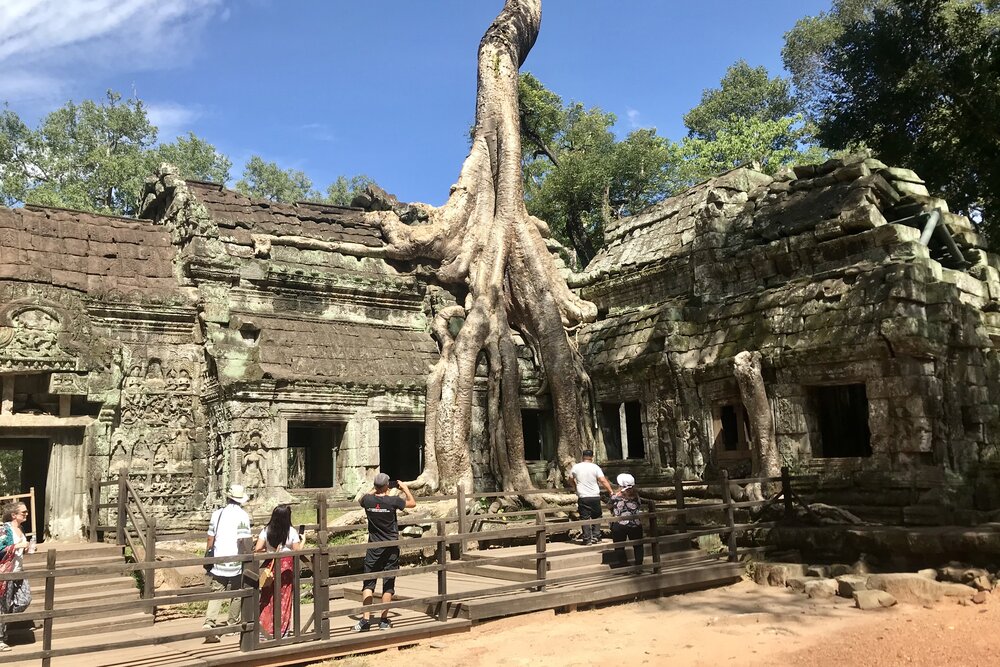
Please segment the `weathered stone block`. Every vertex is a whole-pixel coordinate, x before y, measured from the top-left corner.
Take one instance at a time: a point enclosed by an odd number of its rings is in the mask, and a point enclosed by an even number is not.
[[[879,590],[861,590],[854,593],[853,598],[857,608],[863,610],[870,610],[890,607],[895,605],[897,601],[894,596],[886,592]]]

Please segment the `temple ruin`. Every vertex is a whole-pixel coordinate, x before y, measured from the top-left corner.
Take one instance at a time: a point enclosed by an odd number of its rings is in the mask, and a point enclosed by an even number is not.
[[[90,483],[125,471],[165,527],[199,525],[228,482],[245,483],[261,506],[320,493],[352,495],[379,470],[400,478],[414,478],[423,468],[424,404],[428,372],[439,352],[431,331],[432,316],[455,300],[417,264],[337,251],[342,243],[378,249],[384,241],[359,208],[255,201],[217,184],[181,180],[167,166],[149,180],[138,220],[36,206],[0,210],[0,447],[22,451],[22,481],[40,491],[47,535],[69,540],[84,533]],[[780,455],[788,466],[821,474],[820,494],[871,518],[900,523],[968,522],[1000,506],[996,476],[1000,469],[1000,257],[990,254],[972,224],[929,195],[918,175],[860,156],[769,176],[747,167],[731,171],[607,228],[604,248],[583,272],[566,275],[580,295],[598,305],[599,319],[574,331],[593,381],[600,457],[610,471],[626,467],[652,483],[681,471],[688,479],[747,469],[752,440],[733,370],[733,357],[743,350],[760,351]],[[534,483],[546,485],[555,456],[551,406],[544,377],[527,346],[519,349],[525,454]],[[479,404],[472,448],[476,486],[491,489],[497,482]]]

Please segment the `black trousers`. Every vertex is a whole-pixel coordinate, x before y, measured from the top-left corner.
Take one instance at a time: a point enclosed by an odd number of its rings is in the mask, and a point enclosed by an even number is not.
[[[612,539],[616,543],[632,540],[642,539],[643,535],[643,531],[642,526],[625,526],[618,523],[612,523],[611,528]],[[641,565],[644,558],[644,544],[633,544],[635,565]],[[625,547],[617,547],[614,555],[616,564],[622,565],[626,564]]]
[[[580,497],[578,500],[578,509],[580,520],[595,519],[602,517],[602,506],[599,497]],[[592,525],[584,525],[582,528],[584,543],[600,537],[600,526]]]

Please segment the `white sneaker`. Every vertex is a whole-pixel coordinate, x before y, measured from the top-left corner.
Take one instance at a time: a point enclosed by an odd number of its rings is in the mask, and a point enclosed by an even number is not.
[[[7,652],[12,650],[10,646],[3,642],[0,642],[0,652]]]

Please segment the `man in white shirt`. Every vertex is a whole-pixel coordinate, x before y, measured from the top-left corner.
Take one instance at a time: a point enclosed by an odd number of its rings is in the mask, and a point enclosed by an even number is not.
[[[239,540],[251,537],[251,518],[242,507],[249,499],[243,486],[239,484],[230,484],[227,495],[227,504],[213,512],[207,533],[206,554],[211,551],[213,557],[236,556],[240,553]],[[215,563],[209,571],[211,592],[230,591],[241,589],[242,562],[237,560]],[[221,616],[224,599],[215,599],[209,602],[203,629],[209,629],[216,627],[237,625],[240,621],[241,609],[240,598],[231,598],[229,602],[228,618],[224,621]],[[205,637],[205,643],[216,643],[220,641],[218,634]]]
[[[600,500],[600,488],[602,487],[611,495],[613,490],[600,467],[593,462],[593,451],[588,449],[582,452],[582,461],[577,463],[571,468],[569,481],[578,496],[578,508],[580,520],[597,519],[602,518],[602,506]],[[594,525],[584,525],[581,543],[585,545],[600,543],[601,526]]]

